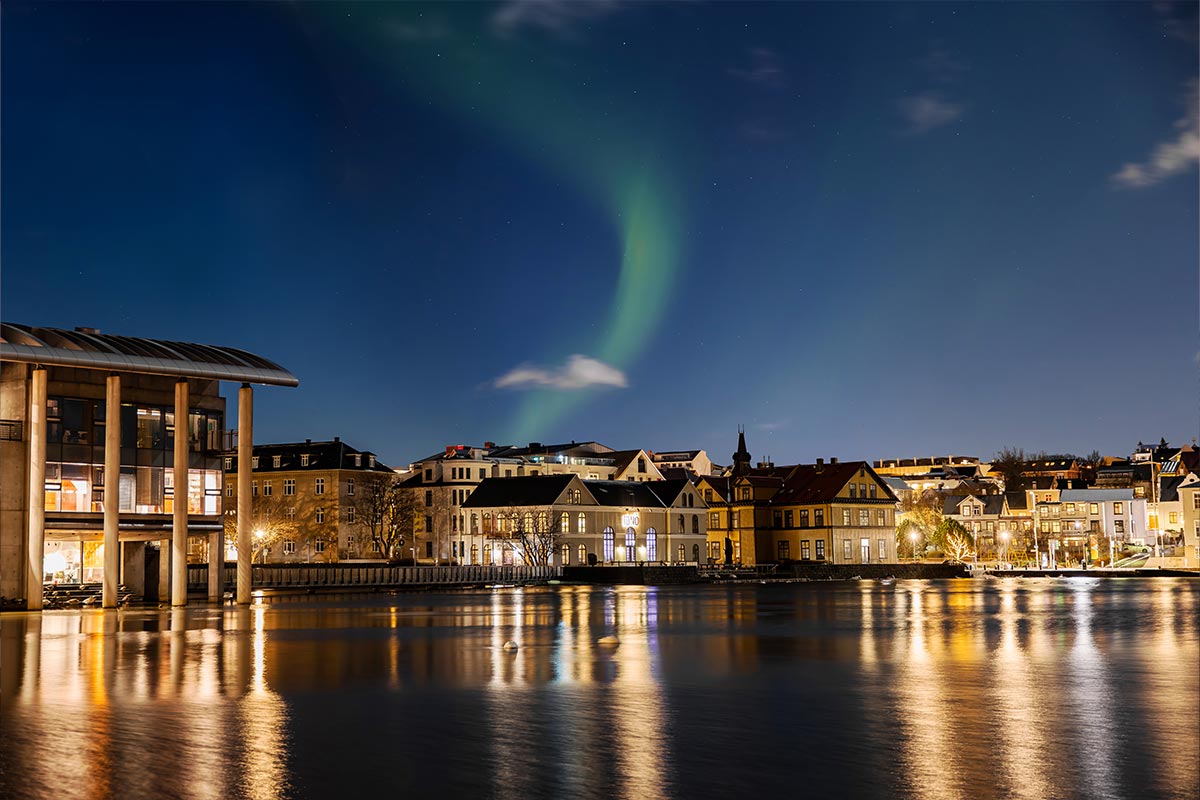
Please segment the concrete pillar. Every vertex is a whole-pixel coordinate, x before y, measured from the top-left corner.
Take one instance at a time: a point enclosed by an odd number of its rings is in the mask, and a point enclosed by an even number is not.
[[[221,602],[221,579],[224,562],[224,532],[215,532],[210,534],[209,539],[208,582],[208,602]]]
[[[104,478],[105,482],[103,511],[104,561],[102,604],[104,608],[115,608],[117,604],[117,594],[120,575],[119,514],[120,448],[121,435],[120,426],[120,406],[121,380],[119,375],[114,374],[107,377],[106,398],[104,461]]]
[[[171,603],[175,606],[182,606],[187,604],[187,537],[188,515],[189,409],[189,398],[188,383],[186,379],[175,382],[174,486],[171,565],[172,582]]]
[[[41,610],[43,606],[45,491],[47,376],[45,368],[37,367],[32,372],[32,384],[29,415],[30,427],[28,503],[28,533],[26,583],[27,609],[32,610]]]
[[[170,566],[170,555],[171,539],[161,539],[159,542],[159,565],[158,598],[160,603],[169,601],[171,597],[170,592],[171,569]]]
[[[237,604],[247,605],[251,602],[252,580],[252,498],[251,489],[253,430],[253,390],[247,382],[238,391],[238,452],[237,531],[238,535],[237,588]]]

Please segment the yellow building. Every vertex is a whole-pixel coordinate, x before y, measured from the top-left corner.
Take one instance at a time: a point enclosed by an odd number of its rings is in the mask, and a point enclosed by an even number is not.
[[[744,434],[739,434],[739,450],[734,454],[732,475],[726,477],[704,476],[697,487],[709,507],[708,562],[747,565],[799,561],[864,564],[897,562],[895,527],[896,495],[866,461],[840,463],[834,458],[827,464],[821,458],[814,464],[777,467],[767,462],[750,468],[750,454],[746,451]]]

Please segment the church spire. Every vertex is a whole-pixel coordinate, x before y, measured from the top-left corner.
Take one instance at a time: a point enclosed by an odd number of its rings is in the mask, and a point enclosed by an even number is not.
[[[738,426],[738,450],[732,455],[733,467],[732,471],[735,478],[749,473],[751,466],[751,455],[747,450],[744,434],[744,430],[743,426]]]

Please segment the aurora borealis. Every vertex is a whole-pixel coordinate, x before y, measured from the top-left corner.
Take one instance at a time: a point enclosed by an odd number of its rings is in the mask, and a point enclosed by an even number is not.
[[[1001,448],[1123,452],[1139,440],[1195,436],[1197,247],[1195,6],[1164,4],[557,3],[543,3],[7,4],[3,7],[3,316],[8,321],[239,346],[275,359],[301,377],[301,393],[262,392],[262,436],[275,441],[342,437],[399,465],[454,443],[598,440],[616,447],[705,448],[725,460],[742,423],[754,454],[793,460],[967,453],[985,456]]]

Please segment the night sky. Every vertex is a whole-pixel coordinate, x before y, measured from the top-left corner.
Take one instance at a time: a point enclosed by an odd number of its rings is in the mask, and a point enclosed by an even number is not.
[[[615,447],[704,448],[725,464],[744,423],[751,452],[780,462],[961,453],[987,457],[1000,448],[1126,454],[1141,440],[1189,441],[1198,431],[1198,161],[1196,5],[1128,4],[562,4],[5,4],[2,20],[2,315],[6,321],[243,347],[277,361],[300,377],[300,389],[261,388],[255,418],[259,442],[341,437],[397,466],[456,443],[598,440]]]

